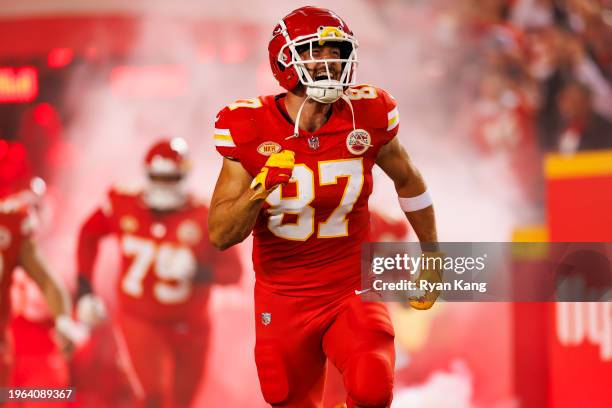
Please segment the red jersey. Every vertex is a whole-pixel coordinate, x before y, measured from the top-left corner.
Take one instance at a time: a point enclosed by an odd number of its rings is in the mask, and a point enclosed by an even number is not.
[[[26,207],[12,202],[0,202],[0,337],[5,328],[10,316],[11,301],[10,300],[10,288],[12,281],[12,272],[19,263],[19,254],[23,240],[31,236],[34,225]]]
[[[372,168],[381,147],[394,138],[398,131],[399,116],[395,100],[384,90],[370,86],[363,85],[347,90],[354,110],[357,133],[353,133],[351,110],[346,101],[340,99],[332,105],[331,115],[326,123],[315,132],[300,131],[300,137],[292,137],[294,126],[284,110],[282,96],[264,96],[249,100],[240,100],[224,108],[216,118],[214,139],[216,148],[224,157],[238,160],[253,177],[259,172],[270,154],[285,149],[295,151],[295,165],[291,182],[274,190],[268,197],[254,227],[253,260],[257,282],[269,290],[293,295],[314,296],[330,294],[360,286],[360,267],[361,245],[367,238],[369,227],[368,199],[372,190]]]
[[[88,219],[81,229],[78,247],[78,264],[80,273],[91,280],[99,240],[105,235],[112,234],[118,237],[122,261],[117,287],[121,310],[135,316],[162,322],[200,322],[206,317],[205,308],[209,295],[209,283],[234,284],[239,280],[241,269],[236,252],[224,253],[221,258],[218,251],[209,243],[206,229],[208,208],[191,199],[181,208],[173,211],[157,212],[145,206],[140,192],[129,192],[112,189],[108,195],[108,202]]]

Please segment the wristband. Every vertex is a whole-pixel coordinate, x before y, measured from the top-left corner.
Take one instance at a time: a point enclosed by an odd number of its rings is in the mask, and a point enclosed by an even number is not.
[[[413,197],[397,197],[401,208],[404,212],[412,212],[417,211],[423,209],[432,205],[433,203],[432,198],[427,190],[420,195]]]

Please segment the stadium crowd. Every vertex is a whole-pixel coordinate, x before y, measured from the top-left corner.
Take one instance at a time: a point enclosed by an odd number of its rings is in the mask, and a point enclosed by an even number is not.
[[[420,100],[414,108],[439,112],[442,106],[446,115],[432,115],[431,120],[440,123],[444,133],[466,140],[484,157],[504,157],[530,202],[541,202],[541,163],[544,154],[554,152],[570,155],[579,151],[612,148],[612,2],[608,0],[467,0],[454,1],[440,0],[435,2],[399,2],[380,9],[390,10],[386,17],[394,21],[400,30],[413,31],[415,26],[424,34],[418,41],[419,62],[429,95],[437,95],[429,102]],[[428,118],[426,113],[418,118]]]

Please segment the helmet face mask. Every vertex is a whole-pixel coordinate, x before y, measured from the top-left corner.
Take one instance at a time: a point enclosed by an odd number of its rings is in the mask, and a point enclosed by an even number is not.
[[[162,181],[154,177],[149,177],[144,191],[143,198],[146,205],[153,210],[162,211],[169,211],[177,209],[184,205],[186,201],[187,195],[185,184],[181,178],[177,181]]]
[[[163,139],[153,145],[145,157],[145,167],[147,174],[147,183],[144,190],[143,199],[146,205],[152,209],[160,211],[167,211],[179,208],[185,204],[187,197],[187,193],[184,181],[189,171],[188,148],[186,143],[182,138]]]
[[[306,87],[308,95],[319,102],[326,103],[331,103],[338,100],[346,87],[355,85],[355,73],[358,62],[356,53],[357,41],[353,38],[336,27],[320,27],[316,34],[296,38],[284,45],[279,54],[279,63],[286,68],[295,67],[300,83]],[[313,48],[325,45],[337,45],[339,49],[350,49],[348,54],[341,52],[340,58],[315,58],[313,54]],[[309,72],[306,64],[320,64],[324,64],[326,78],[313,77]],[[332,73],[331,65],[341,63],[340,77],[336,78]],[[287,62],[283,61],[286,47],[290,50],[291,60]],[[303,58],[299,50],[305,48],[309,50],[307,59]]]
[[[286,89],[291,91],[300,84],[306,87],[306,94],[320,103],[333,103],[341,97],[345,89],[356,84],[357,51],[358,43],[347,25],[339,17],[329,10],[313,7],[304,7],[291,13],[279,22],[275,30],[269,47],[272,70],[279,83]],[[314,58],[313,49],[326,45],[337,46],[340,51],[339,58]],[[309,71],[307,65],[314,64],[324,64],[326,76],[313,78]],[[330,67],[339,63],[341,68],[339,78]],[[304,49],[309,51],[304,58]]]

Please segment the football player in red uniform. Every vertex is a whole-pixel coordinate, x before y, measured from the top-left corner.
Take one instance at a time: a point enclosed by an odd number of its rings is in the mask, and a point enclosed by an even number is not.
[[[92,294],[92,275],[99,242],[103,237],[112,234],[119,240],[122,260],[118,286],[117,340],[122,356],[127,360],[128,374],[136,399],[140,405],[148,407],[167,406],[189,406],[202,377],[209,334],[209,320],[206,309],[211,284],[237,284],[241,274],[241,266],[236,252],[221,255],[209,242],[205,229],[209,209],[185,191],[184,182],[188,172],[187,143],[179,138],[158,141],[146,155],[147,186],[141,191],[124,191],[114,188],[110,190],[107,202],[93,213],[82,226],[78,242],[79,298],[77,310],[84,320],[95,322],[101,311],[99,298]]]
[[[51,274],[41,257],[33,237],[35,222],[33,206],[43,193],[45,183],[40,179],[31,177],[31,171],[26,152],[21,144],[0,140],[0,386],[5,386],[9,383],[11,363],[13,359],[12,347],[7,331],[11,310],[10,289],[13,277],[13,271],[20,265],[26,273],[39,287],[55,320],[55,328],[62,346],[66,350],[72,347],[73,343],[83,341],[87,335],[86,329],[74,322],[70,316],[71,304],[67,291]]]
[[[355,291],[361,288],[360,265],[361,245],[367,238],[369,226],[368,198],[372,190],[372,167],[377,163],[394,182],[401,204],[420,241],[434,244],[437,240],[433,207],[424,182],[397,138],[399,119],[396,101],[382,89],[366,85],[354,86],[357,41],[344,21],[330,10],[314,7],[302,7],[285,16],[274,28],[269,50],[272,71],[287,93],[237,101],[221,110],[216,120],[214,139],[217,150],[224,158],[212,201],[208,227],[211,241],[222,250],[240,242],[253,232],[253,261],[256,274],[255,297],[256,336],[255,356],[263,397],[274,407],[320,407],[327,358],[343,373],[348,407],[387,407],[391,403],[394,365],[393,330],[385,304],[378,302],[363,302]],[[432,306],[436,293],[427,293],[424,297],[412,300],[411,305],[422,310]]]

